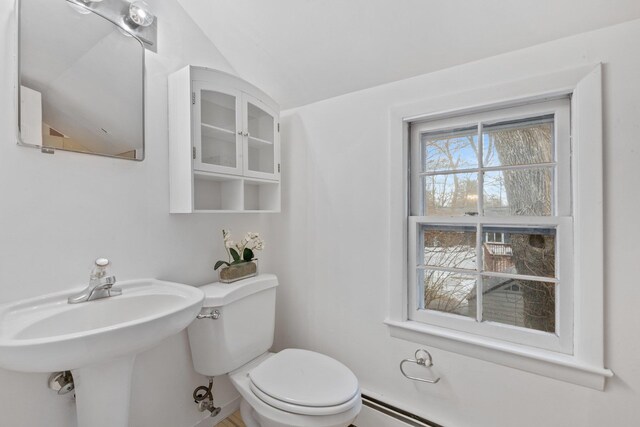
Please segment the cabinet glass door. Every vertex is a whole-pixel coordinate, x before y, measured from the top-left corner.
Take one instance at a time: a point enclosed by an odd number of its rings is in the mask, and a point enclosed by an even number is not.
[[[278,153],[277,123],[276,119],[277,115],[267,106],[257,99],[245,94],[243,94],[245,100],[244,105],[246,113],[245,118],[246,139],[244,164],[245,168],[245,176],[268,179],[277,179],[279,173],[276,161]]]
[[[207,83],[194,81],[195,101],[194,106],[195,126],[194,133],[195,139],[194,143],[196,147],[194,162],[194,169],[204,171],[237,174],[242,174],[241,149],[241,132],[239,132],[242,121],[239,111],[239,94],[226,90],[220,90]]]

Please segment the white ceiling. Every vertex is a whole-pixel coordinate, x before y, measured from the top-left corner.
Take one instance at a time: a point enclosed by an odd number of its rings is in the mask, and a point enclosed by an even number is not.
[[[640,18],[640,0],[268,0],[178,0],[183,7],[242,77],[262,88],[279,102],[283,109],[298,106],[361,89],[437,70],[629,20]]]

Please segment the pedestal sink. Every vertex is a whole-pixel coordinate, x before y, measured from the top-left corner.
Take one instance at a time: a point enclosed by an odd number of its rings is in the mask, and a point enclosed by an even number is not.
[[[150,279],[117,283],[122,289],[122,295],[76,304],[68,304],[67,299],[75,290],[24,300],[0,306],[0,368],[25,372],[50,372],[71,370],[76,388],[78,427],[126,427],[128,423],[131,375],[136,354],[152,347],[164,339],[183,330],[194,320],[202,305],[205,294],[197,288],[181,284]]]

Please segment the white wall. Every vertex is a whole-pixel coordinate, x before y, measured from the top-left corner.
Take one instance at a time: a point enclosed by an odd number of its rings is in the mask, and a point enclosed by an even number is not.
[[[364,389],[387,401],[449,427],[497,427],[636,426],[640,415],[640,369],[638,364],[640,316],[636,303],[640,298],[640,249],[638,182],[640,178],[640,49],[640,20],[627,23],[398,82],[338,97],[285,112],[282,119],[283,185],[283,214],[273,218],[273,232],[280,236],[275,270],[281,281],[276,331],[277,347],[300,346],[325,352],[349,365],[358,376]],[[388,212],[389,194],[388,137],[389,107],[462,91],[603,61],[604,71],[605,281],[606,364],[616,375],[601,392],[432,348],[436,372],[443,378],[438,385],[420,384],[403,379],[398,369],[399,360],[411,356],[420,345],[392,338],[383,322],[387,312],[388,288]]]
[[[15,134],[16,113],[13,102],[14,83],[12,1],[0,1],[0,167],[0,303],[79,286],[86,283],[93,259],[100,255],[112,259],[114,272],[119,280],[148,277],[198,284],[215,280],[214,262],[223,257],[220,228],[230,228],[237,235],[246,231],[266,231],[262,225],[265,218],[257,215],[169,215],[167,115],[167,74],[189,63],[207,66],[233,72],[231,67],[174,0],[147,0],[159,17],[159,52],[147,55],[147,125],[146,158],[143,163],[71,153],[42,154],[37,150],[17,146]],[[197,411],[191,397],[192,390],[206,381],[192,369],[186,333],[181,333],[138,357],[134,371],[131,416],[131,427],[191,427],[205,416]],[[47,375],[0,371],[0,427],[31,427],[39,425],[66,427],[75,425],[75,407],[69,396],[59,397],[46,388]],[[236,397],[235,389],[223,379],[216,389],[217,403],[227,403]],[[261,268],[268,268],[268,261],[262,258]]]

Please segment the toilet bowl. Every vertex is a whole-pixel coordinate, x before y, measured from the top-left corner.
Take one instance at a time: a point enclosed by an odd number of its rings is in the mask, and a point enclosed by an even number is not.
[[[247,427],[346,427],[356,418],[361,408],[361,401],[359,385],[356,377],[345,365],[330,357],[316,352],[299,349],[286,349],[276,353],[267,352],[273,343],[275,316],[275,288],[279,284],[275,275],[261,275],[256,277],[229,284],[215,283],[201,287],[205,294],[205,302],[200,317],[189,326],[188,331],[194,367],[197,372],[211,377],[228,374],[231,381],[242,397],[241,415]]]
[[[247,427],[346,427],[356,418],[361,408],[360,390],[353,374],[342,364],[324,355],[303,350],[287,349],[279,353],[267,353],[229,374],[230,380],[242,396],[241,415]],[[323,362],[316,364],[318,357],[326,358],[325,362],[329,361],[336,364],[337,370],[327,369]],[[350,374],[338,381],[327,377],[338,373],[344,368]],[[285,377],[279,381],[274,381],[279,374]],[[325,380],[318,380],[325,374]],[[293,364],[293,355],[297,360]],[[300,366],[297,362],[305,364]]]

